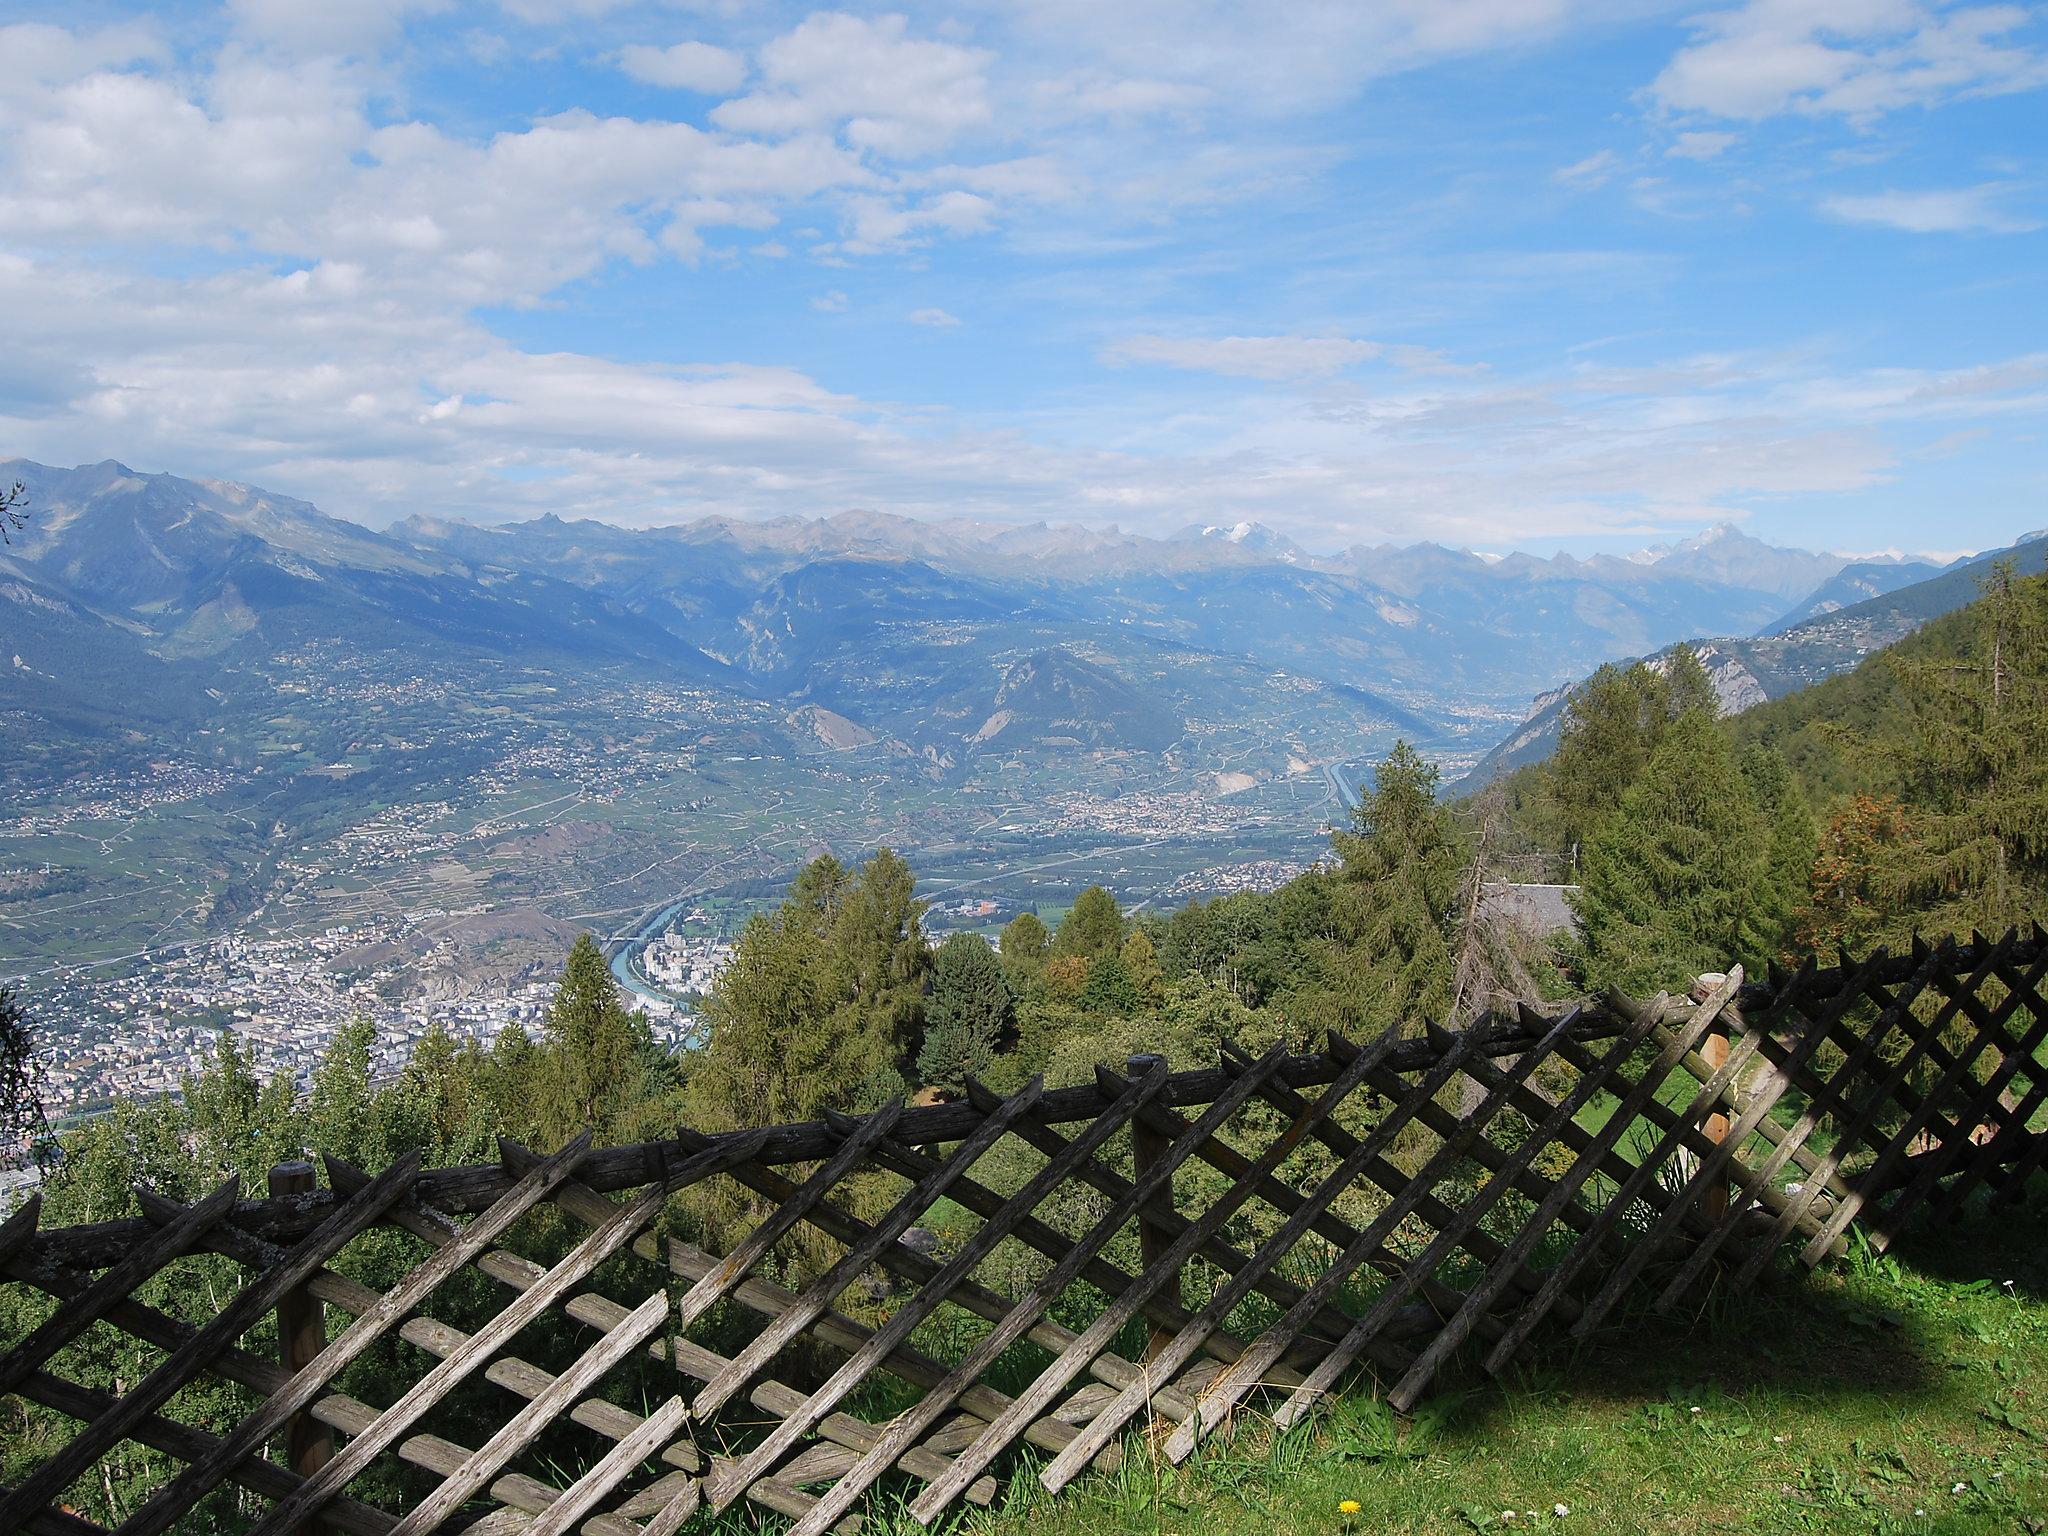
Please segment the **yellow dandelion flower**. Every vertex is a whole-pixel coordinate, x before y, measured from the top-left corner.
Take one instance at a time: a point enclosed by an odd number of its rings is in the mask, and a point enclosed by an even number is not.
[[[1354,1499],[1346,1499],[1339,1503],[1338,1508],[1340,1513],[1348,1516],[1360,1513],[1362,1509],[1361,1503]]]

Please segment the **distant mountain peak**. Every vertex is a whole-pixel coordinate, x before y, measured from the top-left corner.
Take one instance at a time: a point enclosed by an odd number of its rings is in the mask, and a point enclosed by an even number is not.
[[[1262,523],[1250,520],[1241,520],[1231,525],[1212,524],[1189,530],[1183,536],[1205,541],[1221,542],[1289,564],[1301,563],[1309,558],[1308,553],[1293,541]]]

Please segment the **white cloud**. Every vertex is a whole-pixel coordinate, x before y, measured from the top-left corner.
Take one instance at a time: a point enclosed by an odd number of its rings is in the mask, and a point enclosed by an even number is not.
[[[958,318],[942,308],[932,307],[924,307],[912,311],[907,317],[910,323],[926,327],[945,328],[955,327],[961,324]]]
[[[848,295],[842,290],[831,290],[811,298],[810,304],[813,309],[821,313],[842,313],[848,308],[849,302]]]
[[[737,90],[747,79],[747,64],[740,54],[698,41],[685,41],[666,47],[637,44],[622,49],[618,56],[619,67],[629,76],[648,84],[706,94],[724,95]]]
[[[1553,172],[1553,180],[1568,186],[1589,190],[1603,186],[1623,168],[1620,158],[1613,150],[1602,150]]]
[[[1689,131],[1680,133],[1666,152],[1667,157],[1704,161],[1716,158],[1737,142],[1737,134],[1708,131]]]
[[[995,56],[986,50],[909,36],[907,19],[899,14],[868,20],[841,13],[820,13],[762,47],[757,60],[763,86],[751,94],[722,103],[712,113],[713,122],[734,132],[775,136],[836,131],[853,147],[894,156],[911,156],[936,150],[992,121],[985,71]]]
[[[7,84],[0,84],[0,94],[28,83],[50,86],[71,82],[97,70],[162,59],[166,47],[153,27],[139,23],[114,25],[91,32],[75,32],[50,24],[22,23],[0,27],[0,58],[6,61]]]
[[[1101,360],[1114,366],[1151,364],[1246,378],[1282,380],[1328,377],[1363,362],[1383,360],[1400,367],[1422,371],[1460,371],[1430,349],[1340,337],[1283,335],[1194,338],[1140,335],[1120,340],[1101,350]]]
[[[1822,209],[1831,216],[1849,222],[1883,226],[1915,233],[1969,232],[2022,233],[2042,228],[2041,221],[2018,217],[1997,206],[1999,198],[2008,190],[2003,184],[1992,183],[1966,188],[1907,191],[1888,190],[1872,194],[1827,196],[1822,202]]]
[[[2030,12],[2017,5],[1934,6],[1915,0],[1750,0],[1738,8],[1711,13],[1700,21],[1692,41],[1668,62],[1649,90],[1666,110],[1753,121],[1788,112],[1839,116],[1861,123],[1907,107],[1935,105],[1959,97],[2031,90],[2048,84],[2048,53],[2025,44],[2001,40],[2031,24]]]

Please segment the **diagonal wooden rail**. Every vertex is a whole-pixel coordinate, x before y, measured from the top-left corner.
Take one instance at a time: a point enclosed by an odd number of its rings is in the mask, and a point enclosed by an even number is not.
[[[1070,1087],[969,1088],[961,1101],[604,1149],[580,1138],[550,1155],[505,1142],[497,1165],[367,1173],[330,1158],[325,1190],[249,1201],[232,1180],[192,1205],[139,1191],[140,1217],[47,1231],[37,1197],[0,1221],[0,1282],[40,1297],[18,1337],[0,1339],[0,1389],[48,1420],[50,1452],[0,1493],[0,1530],[103,1536],[94,1501],[125,1443],[160,1459],[115,1526],[120,1536],[189,1529],[230,1486],[258,1536],[322,1527],[345,1536],[423,1536],[459,1525],[548,1536],[675,1536],[696,1515],[744,1500],[788,1519],[795,1536],[849,1528],[877,1487],[894,1485],[918,1520],[993,1499],[1020,1446],[1049,1454],[1039,1479],[1053,1490],[1116,1458],[1133,1425],[1156,1426],[1174,1460],[1250,1411],[1291,1423],[1363,1371],[1404,1412],[1469,1352],[1500,1373],[1550,1324],[1588,1335],[1632,1292],[1669,1306],[1703,1286],[1750,1286],[1787,1253],[1810,1267],[1843,1250],[1851,1224],[1881,1247],[1913,1220],[1953,1216],[1974,1194],[2015,1202],[2048,1156],[2048,937],[2037,926],[1745,976],[1707,978],[1690,998],[1602,998],[1561,1010],[1521,1007],[1458,1032],[1429,1027],[1297,1055],[1224,1046],[1214,1067],[1174,1073],[1154,1057]],[[336,1321],[286,1369],[254,1352],[251,1330],[300,1295]],[[380,1228],[426,1249],[382,1292],[349,1277],[351,1245]],[[265,1453],[308,1422],[345,1437],[326,1465],[297,1471]],[[379,1408],[338,1389],[344,1373],[372,1358],[404,1367]],[[234,1384],[197,1423],[173,1403],[205,1374]],[[756,1215],[714,1247],[698,1214],[734,1206]],[[409,1480],[404,1500],[379,1506],[394,1468]]]

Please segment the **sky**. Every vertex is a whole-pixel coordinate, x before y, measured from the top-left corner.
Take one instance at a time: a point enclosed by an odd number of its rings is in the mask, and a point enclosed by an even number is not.
[[[1317,550],[1424,539],[1487,550],[1626,549],[1730,521],[1773,542],[1858,552],[1986,549],[2048,520],[2048,6],[1897,0],[1290,0],[1016,0],[901,9],[592,0],[232,0],[226,6],[9,0],[0,39],[0,454],[249,481],[377,526],[412,513],[496,521],[553,512],[629,524],[877,510],[914,516],[1113,524],[1144,533],[1257,519]]]

